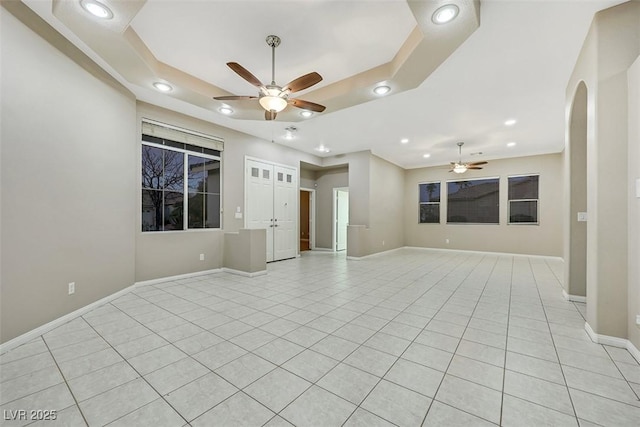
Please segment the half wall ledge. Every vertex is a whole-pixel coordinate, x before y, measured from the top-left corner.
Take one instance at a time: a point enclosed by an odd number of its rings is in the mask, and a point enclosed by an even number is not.
[[[266,229],[241,229],[237,232],[224,232],[223,270],[235,274],[251,277],[263,274],[266,274]]]

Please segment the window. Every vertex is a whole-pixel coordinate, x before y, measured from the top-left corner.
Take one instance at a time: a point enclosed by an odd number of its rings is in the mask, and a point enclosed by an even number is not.
[[[441,186],[440,182],[433,182],[431,183],[423,183],[419,184],[419,223],[440,223],[440,190]]]
[[[219,151],[143,134],[141,171],[142,177],[142,231],[165,231],[210,228],[220,228],[220,194],[221,186],[220,155]]]
[[[486,179],[479,179],[455,181],[447,182],[447,223],[464,223],[495,224],[499,224],[499,178],[488,178]]]
[[[539,180],[539,175],[527,175],[525,176],[514,176],[508,177],[509,220],[509,224],[538,224],[538,202]]]

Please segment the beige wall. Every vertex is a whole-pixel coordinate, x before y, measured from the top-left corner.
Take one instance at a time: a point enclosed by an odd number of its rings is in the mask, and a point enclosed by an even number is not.
[[[0,341],[4,342],[41,325],[133,284],[134,280],[136,198],[135,177],[137,172],[135,134],[135,98],[101,70],[87,65],[90,61],[37,18],[31,22],[49,41],[44,39],[23,24],[4,8],[0,6],[1,48],[1,180],[2,184],[1,263]],[[75,282],[75,295],[68,295],[68,282]],[[63,49],[77,60],[72,60],[58,49]]]
[[[241,229],[237,232],[228,232],[224,234],[224,267],[230,269],[240,272],[247,273],[261,273],[266,271],[266,252],[264,249],[266,245],[266,229]]]
[[[467,178],[500,177],[500,225],[459,224],[446,224],[446,181],[453,178],[446,167],[435,167],[407,170],[405,176],[404,196],[406,201],[404,214],[405,228],[405,244],[409,246],[528,254],[535,255],[562,256],[562,187],[557,184],[562,181],[562,154],[551,154],[491,161],[480,171],[469,171],[463,176]],[[522,174],[539,174],[539,225],[507,225],[507,176]],[[441,224],[418,224],[418,183],[441,181]]]
[[[587,222],[578,221],[578,212],[587,212],[587,136],[588,122],[587,118],[588,98],[588,91],[584,82],[580,82],[575,90],[567,122],[568,131],[564,154],[565,194],[571,194],[571,197],[565,205],[564,253],[563,258],[567,260],[568,265],[564,273],[563,287],[568,295],[582,297],[586,296],[587,246]]]
[[[403,216],[406,203],[405,196],[402,191],[405,181],[405,170],[375,155],[371,155],[370,160],[369,183],[370,181],[369,208],[370,221],[369,244],[368,253],[376,253],[401,247],[405,245]]]
[[[629,152],[628,163],[628,228],[628,268],[628,339],[634,344],[636,348],[640,349],[640,326],[636,325],[636,315],[640,315],[640,264],[637,260],[640,260],[640,199],[636,194],[636,180],[640,179],[640,57],[628,70],[629,104],[628,114],[629,135],[628,148]]]
[[[316,181],[317,185],[316,192],[316,227],[315,244],[317,248],[334,249],[333,240],[333,188],[349,187],[349,183],[348,168],[340,168],[338,169],[332,169],[316,172]]]
[[[301,166],[300,173],[300,188],[309,189],[315,189],[316,172],[308,169],[303,169]]]
[[[629,158],[629,121],[638,121],[629,113],[629,83],[627,72],[640,53],[640,2],[628,2],[597,13],[595,17],[567,87],[567,109],[571,108],[574,92],[580,81],[584,81],[588,90],[587,123],[587,208],[589,216],[587,227],[587,322],[597,334],[625,338],[629,337],[628,326],[636,313],[628,313],[629,271],[627,263],[629,253],[628,237],[629,229],[628,191],[629,174],[627,161],[620,160]],[[570,201],[574,196],[567,193],[565,199]],[[566,268],[571,268],[567,261]]]
[[[317,165],[321,160],[315,156],[272,143],[211,123],[138,101],[137,108],[137,120],[139,128],[142,118],[151,119],[214,136],[223,138],[225,142],[222,158],[222,226],[224,232],[234,232],[244,227],[244,219],[235,219],[235,213],[238,206],[244,215],[245,210],[244,193],[244,167],[245,155],[298,168],[300,160]],[[140,199],[138,191],[136,213],[136,281],[141,281],[219,268],[223,267],[223,254],[224,244],[222,230],[194,230],[179,232],[141,233]],[[140,128],[136,136],[137,158],[140,159]],[[199,261],[200,254],[205,254],[205,261]],[[140,177],[137,177],[137,188],[140,188]]]

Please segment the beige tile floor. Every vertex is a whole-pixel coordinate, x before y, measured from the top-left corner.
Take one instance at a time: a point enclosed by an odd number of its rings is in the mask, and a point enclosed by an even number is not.
[[[56,410],[57,419],[39,425],[98,426],[241,426],[392,426],[544,426],[640,426],[640,367],[627,350],[593,344],[584,331],[584,306],[563,300],[558,278],[563,276],[560,262],[538,258],[405,249],[365,260],[348,262],[343,254],[305,253],[301,258],[269,264],[267,276],[248,278],[222,273],[140,287],[127,294],[0,356],[0,406],[6,419],[15,410]],[[2,420],[2,426],[25,425],[31,421]]]

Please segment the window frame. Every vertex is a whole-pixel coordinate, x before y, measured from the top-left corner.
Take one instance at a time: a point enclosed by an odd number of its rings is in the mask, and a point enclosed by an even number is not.
[[[540,173],[531,173],[527,174],[507,175],[507,225],[540,225]],[[537,198],[517,199],[513,199],[509,198],[510,180],[512,178],[531,177],[536,175],[538,178]],[[512,202],[531,202],[536,201],[536,222],[511,222],[511,210]]]
[[[142,155],[143,147],[146,146],[178,152],[183,154],[183,172],[184,176],[182,189],[183,193],[183,229],[179,230],[150,230],[148,231],[142,230],[143,219],[142,218],[142,193],[145,189],[141,181],[139,187],[140,194],[140,210],[139,208],[140,221],[139,232],[144,234],[155,233],[197,232],[219,230],[223,230],[222,200],[223,181],[222,164],[222,156],[217,156],[209,154],[176,147],[169,145],[146,141],[141,139],[140,149],[139,176],[142,174]],[[220,208],[218,213],[219,217],[219,227],[207,227],[189,228],[189,178],[188,174],[189,166],[189,155],[218,161],[220,165],[220,190],[218,194]],[[180,142],[175,142],[179,144],[188,145]],[[217,194],[205,192],[204,194]],[[205,149],[208,147],[200,147]]]
[[[446,212],[446,225],[471,225],[500,226],[500,176],[490,176],[488,177],[476,177],[468,179],[451,179],[446,181],[446,195],[447,199]],[[490,180],[497,180],[497,189],[498,193],[497,198],[497,222],[449,222],[449,210],[451,205],[449,195],[449,184],[451,183],[469,181],[486,181]]]
[[[442,224],[442,216],[441,212],[442,200],[442,181],[429,181],[425,182],[418,182],[418,224]],[[439,184],[439,202],[420,202],[420,185],[427,185],[430,184]],[[422,205],[438,205],[438,222],[422,222],[420,213]]]

